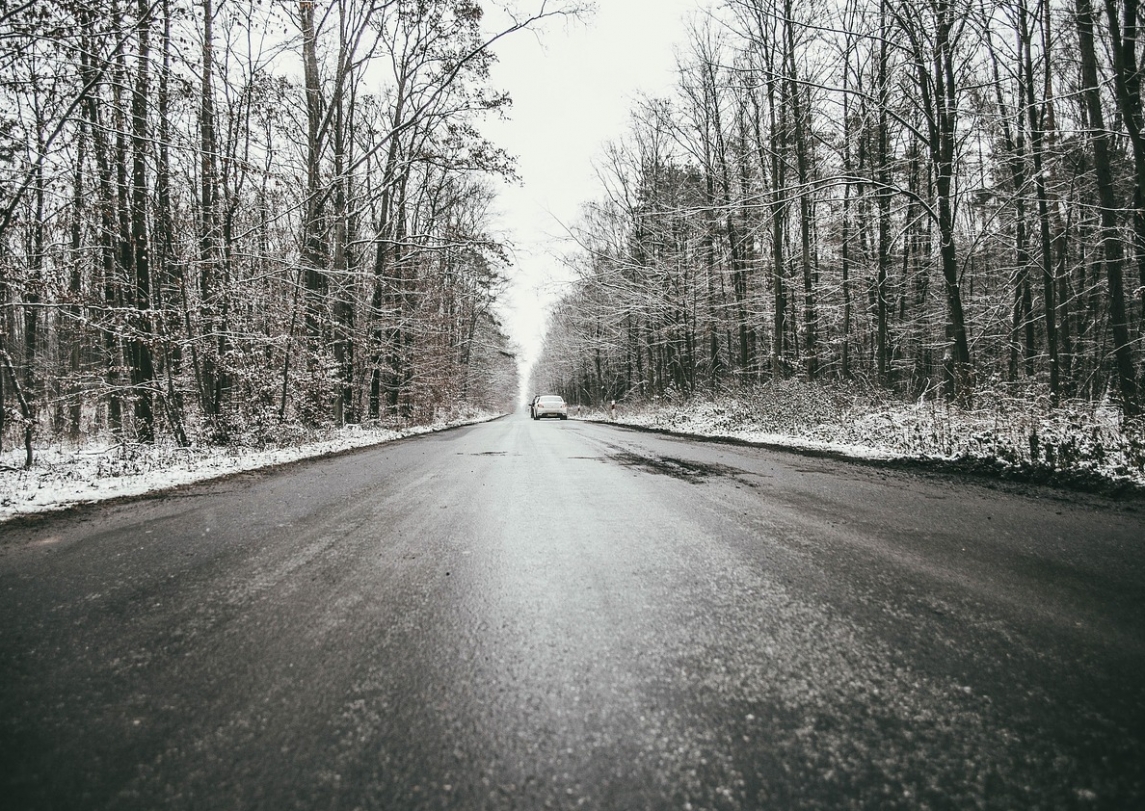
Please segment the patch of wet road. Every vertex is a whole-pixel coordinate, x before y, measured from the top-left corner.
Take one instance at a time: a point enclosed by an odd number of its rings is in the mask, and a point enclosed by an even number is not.
[[[734,478],[754,486],[750,478],[753,474],[741,469],[717,463],[705,463],[668,456],[644,455],[616,448],[609,454],[609,459],[625,467],[659,475],[664,475],[691,483],[701,483],[713,478]]]

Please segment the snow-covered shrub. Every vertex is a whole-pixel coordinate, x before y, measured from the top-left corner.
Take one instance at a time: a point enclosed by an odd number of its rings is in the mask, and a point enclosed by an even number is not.
[[[857,383],[813,383],[790,379],[733,392],[628,405],[618,416],[619,421],[680,432],[840,450],[857,455],[942,460],[975,470],[986,470],[1038,479],[1130,481],[1145,485],[1145,421],[1128,421],[1113,405],[1074,401],[1054,405],[1046,387],[1033,385],[1020,389],[997,385],[977,391],[972,408],[934,399],[903,402],[885,390]]]

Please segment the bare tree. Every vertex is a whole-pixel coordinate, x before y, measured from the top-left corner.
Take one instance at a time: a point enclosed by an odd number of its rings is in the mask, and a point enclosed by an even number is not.
[[[1125,299],[1123,275],[1124,249],[1118,230],[1118,203],[1111,170],[1112,151],[1101,98],[1097,67],[1093,12],[1090,0],[1076,0],[1076,22],[1081,69],[1083,103],[1088,116],[1089,134],[1094,157],[1093,168],[1100,202],[1101,240],[1110,306],[1110,326],[1113,338],[1116,372],[1124,409],[1131,415],[1139,412],[1129,321]]]

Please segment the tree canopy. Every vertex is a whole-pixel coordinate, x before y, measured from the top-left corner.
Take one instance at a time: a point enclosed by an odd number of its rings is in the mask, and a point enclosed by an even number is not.
[[[540,386],[583,404],[714,390],[795,376],[821,381],[863,379],[911,397],[944,396],[970,402],[981,385],[1027,387],[1059,398],[1113,399],[1129,416],[1140,414],[1145,352],[1145,156],[1138,28],[1143,14],[1135,0],[1057,2],[1053,0],[720,0],[694,18],[674,94],[636,104],[628,131],[609,148],[599,200],[588,205],[578,231],[577,282],[556,310],[536,374]]]
[[[458,407],[504,408],[517,397],[515,350],[495,312],[509,263],[505,244],[491,229],[494,180],[513,176],[513,159],[479,133],[482,117],[500,114],[510,100],[488,81],[498,39],[556,15],[576,13],[572,3],[539,2],[495,31],[473,0],[354,0],[233,3],[216,0],[115,0],[105,3],[39,0],[0,4],[0,347],[0,436],[16,422],[65,435],[110,431],[132,440],[224,441],[281,425],[325,425],[372,420],[423,420]]]

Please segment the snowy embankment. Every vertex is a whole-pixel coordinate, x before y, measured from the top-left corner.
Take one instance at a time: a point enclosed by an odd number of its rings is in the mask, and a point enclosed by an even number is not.
[[[875,392],[788,382],[776,386],[766,385],[742,393],[635,404],[618,403],[614,414],[596,411],[583,417],[690,435],[722,438],[870,460],[897,461],[1112,493],[1145,490],[1145,424],[1125,421],[1117,408],[1074,401],[1053,407],[1042,397],[1020,398],[979,391],[975,408],[962,408],[937,399],[905,404],[891,401]]]
[[[200,481],[377,444],[409,436],[490,420],[501,415],[475,412],[459,418],[423,425],[398,428],[350,426],[311,433],[289,442],[259,448],[240,445],[222,446],[201,445],[182,449],[170,441],[147,445],[104,442],[36,447],[33,468],[24,470],[24,448],[6,446],[0,457],[0,522],[17,517],[93,502],[145,494]]]

